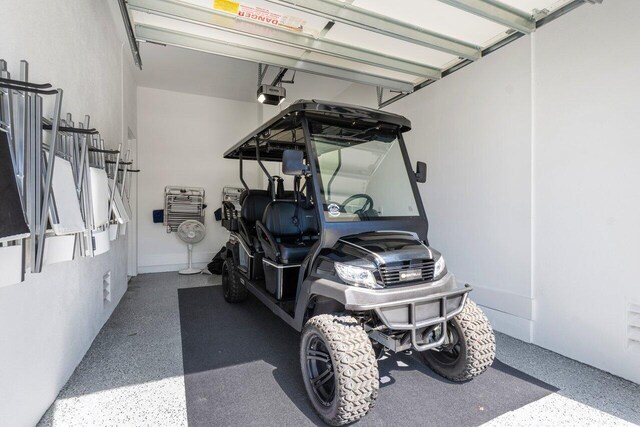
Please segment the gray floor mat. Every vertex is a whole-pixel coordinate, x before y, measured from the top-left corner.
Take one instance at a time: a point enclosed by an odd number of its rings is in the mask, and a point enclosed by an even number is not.
[[[192,426],[290,426],[323,425],[309,403],[302,383],[298,358],[299,334],[252,297],[242,304],[229,304],[224,301],[221,286],[179,289],[179,302],[188,422]],[[455,383],[442,379],[423,366],[418,357],[402,354],[389,356],[379,362],[381,385],[376,408],[356,425],[382,426],[387,425],[475,426],[541,398],[558,390],[551,386],[497,361],[486,373],[467,383]]]

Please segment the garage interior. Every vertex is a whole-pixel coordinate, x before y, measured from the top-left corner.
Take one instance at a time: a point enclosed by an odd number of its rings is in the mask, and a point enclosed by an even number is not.
[[[0,426],[210,425],[325,425],[308,398],[299,362],[301,335],[253,294],[240,304],[226,303],[221,274],[208,274],[214,259],[235,232],[225,228],[226,206],[240,208],[244,188],[268,190],[274,176],[283,176],[283,189],[311,206],[316,184],[297,192],[296,180],[276,161],[255,161],[259,148],[242,162],[227,153],[241,141],[273,136],[255,130],[302,104],[361,106],[367,114],[401,115],[412,123],[403,137],[412,173],[418,161],[427,163],[426,182],[415,184],[428,219],[428,246],[442,253],[459,286],[471,285],[469,296],[483,311],[495,332],[495,361],[484,373],[469,381],[453,382],[435,374],[413,350],[380,353],[376,404],[358,425],[571,426],[640,425],[640,222],[640,167],[640,27],[640,3],[633,0],[246,0],[74,0],[70,1],[4,0],[0,44],[0,296]],[[309,143],[308,131],[288,131],[287,144]],[[399,189],[402,172],[387,182],[389,194]]]

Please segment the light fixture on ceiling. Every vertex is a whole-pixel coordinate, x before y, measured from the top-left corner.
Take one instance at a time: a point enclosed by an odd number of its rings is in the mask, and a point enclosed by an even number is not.
[[[286,96],[286,91],[284,87],[280,86],[276,86],[265,84],[263,84],[258,87],[257,94],[257,99],[259,103],[270,105],[279,105],[285,100]]]

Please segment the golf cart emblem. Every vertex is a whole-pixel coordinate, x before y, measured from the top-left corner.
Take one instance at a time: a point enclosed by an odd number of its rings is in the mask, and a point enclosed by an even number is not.
[[[404,281],[407,280],[413,280],[422,278],[422,271],[419,269],[414,269],[410,270],[402,271],[399,275],[400,280]]]
[[[330,216],[335,217],[339,216],[340,214],[340,210],[339,206],[335,203],[330,203],[332,204],[329,204],[327,209]]]

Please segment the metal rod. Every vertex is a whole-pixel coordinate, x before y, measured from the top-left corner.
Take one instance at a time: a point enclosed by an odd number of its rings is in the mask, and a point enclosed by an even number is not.
[[[438,0],[441,2],[499,24],[516,30],[526,34],[533,32],[536,28],[535,20],[533,15],[529,15],[513,7],[495,0]]]
[[[307,59],[302,60],[298,57],[257,48],[218,40],[188,33],[171,30],[165,28],[143,24],[136,24],[136,33],[139,40],[159,42],[169,45],[248,61],[297,70],[364,84],[379,86],[410,93],[413,89],[413,85],[410,81],[364,72],[355,65],[354,67],[331,65],[319,61]]]
[[[475,60],[480,59],[480,48],[475,45],[440,34],[397,20],[388,17],[338,0],[277,0],[267,0],[273,3],[284,3],[290,7],[363,29],[424,46],[460,57]]]
[[[125,29],[129,43],[135,65],[142,71],[142,61],[140,56],[139,47],[133,30],[131,21],[128,10],[126,4],[126,0],[118,0],[118,2],[121,13],[125,27]]]
[[[536,22],[536,27],[539,28],[551,22],[582,5],[585,4],[585,0],[575,0],[558,9]],[[496,51],[518,39],[524,36],[526,34],[520,32],[516,32],[486,48],[482,52],[482,57],[486,56]],[[474,62],[465,60],[443,71],[443,78]],[[378,108],[383,108],[409,95],[408,93],[398,95],[382,103]],[[415,92],[435,82],[432,80],[428,80],[415,86],[413,92]]]
[[[111,217],[113,206],[114,199],[117,188],[117,177],[121,154],[120,153],[122,146],[121,142],[118,146],[118,154],[116,155],[116,159],[115,168],[112,181],[112,185],[109,204],[109,217]]]
[[[45,182],[43,193],[43,204],[40,216],[40,225],[38,241],[38,252],[36,270],[35,272],[39,272],[42,268],[44,249],[44,243],[48,213],[51,202],[50,198],[52,193],[51,190],[55,160],[55,153],[58,140],[58,127],[60,123],[61,107],[63,95],[62,89],[57,89],[58,94],[56,95],[53,120],[53,126],[48,158]],[[38,131],[39,135],[42,135],[41,125],[40,121],[42,116],[39,111]]]
[[[335,57],[350,60],[377,67],[428,78],[439,78],[441,69],[426,64],[344,43],[324,38],[322,33],[315,36],[301,32],[297,32],[238,16],[232,16],[227,13],[211,8],[174,0],[128,0],[127,5],[130,9],[182,21],[252,38],[267,41]]]
[[[276,86],[280,84],[285,75],[288,70],[287,68],[280,68],[279,72],[277,74],[271,84],[271,86]]]

